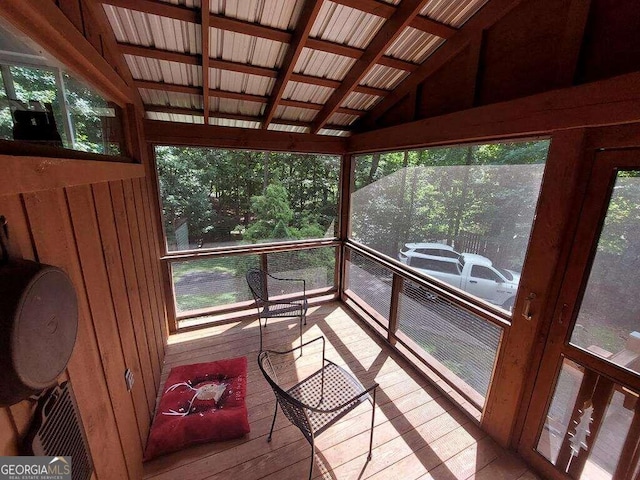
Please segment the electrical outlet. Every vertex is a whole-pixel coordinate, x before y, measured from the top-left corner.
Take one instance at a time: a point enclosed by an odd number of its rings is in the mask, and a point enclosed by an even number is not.
[[[131,391],[134,383],[134,377],[133,373],[130,369],[126,369],[125,372],[125,380],[128,392],[129,391]]]

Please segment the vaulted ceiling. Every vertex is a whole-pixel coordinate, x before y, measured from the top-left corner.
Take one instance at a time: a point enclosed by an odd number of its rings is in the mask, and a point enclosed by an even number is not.
[[[424,77],[434,53],[451,44],[454,49],[466,44],[478,27],[471,20],[483,7],[503,12],[514,0],[493,0],[485,7],[487,0],[305,0],[210,0],[208,9],[202,9],[200,0],[102,0],[105,14],[143,101],[148,119],[346,136],[363,117],[380,115],[393,90],[413,81],[412,76]]]
[[[149,120],[340,136],[505,101],[640,70],[640,13],[634,0],[210,0],[203,12],[200,0],[86,0],[118,53],[121,74],[125,70],[127,81],[138,92]]]

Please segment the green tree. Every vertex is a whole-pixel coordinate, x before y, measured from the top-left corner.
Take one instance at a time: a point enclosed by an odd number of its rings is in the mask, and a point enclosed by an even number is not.
[[[274,233],[285,233],[285,239],[288,235],[287,228],[294,215],[289,203],[287,190],[280,183],[271,183],[265,190],[264,195],[255,196],[251,199],[252,209],[256,219],[246,231],[244,238],[248,240],[257,240],[270,239]]]

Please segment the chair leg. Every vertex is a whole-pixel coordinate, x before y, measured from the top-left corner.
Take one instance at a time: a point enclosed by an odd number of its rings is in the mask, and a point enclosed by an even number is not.
[[[273,430],[275,423],[277,415],[278,410],[278,406],[277,401],[276,403],[273,420],[272,421],[270,432],[267,439],[268,442],[271,442]]]
[[[311,463],[310,467],[309,480],[313,479],[312,478],[314,464],[315,450],[315,445],[313,441],[312,441],[311,445],[312,449],[311,454]]]
[[[262,335],[263,337],[262,326],[262,320],[259,316],[258,321],[259,319],[259,325],[260,341],[260,345],[259,352],[262,352],[263,350],[263,340]]]
[[[369,449],[368,460],[372,460],[372,452],[373,436],[374,428],[375,414],[375,410],[376,402],[375,404],[376,392],[377,388],[374,388],[373,392],[372,405],[372,417],[371,422],[370,441],[370,445]]]

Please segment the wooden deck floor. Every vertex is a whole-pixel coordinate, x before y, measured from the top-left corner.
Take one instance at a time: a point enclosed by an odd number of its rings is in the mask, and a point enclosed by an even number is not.
[[[393,479],[400,480],[423,479],[448,480],[456,479],[527,480],[536,478],[518,458],[500,448],[435,388],[413,371],[336,302],[314,308],[310,313],[304,335],[305,342],[323,334],[327,341],[327,358],[349,369],[366,385],[375,379],[380,385],[377,399],[373,459],[366,461],[369,440],[370,404],[361,405],[316,439],[314,478],[333,479]],[[145,478],[156,480],[175,479],[198,480],[230,479],[245,480],[260,479],[295,480],[307,478],[310,459],[310,447],[300,432],[279,414],[272,442],[266,442],[276,400],[256,364],[259,342],[257,321],[247,321],[173,335],[170,339],[163,374],[162,385],[173,366],[247,355],[249,361],[248,404],[251,433],[241,440],[201,445],[145,463]],[[294,319],[270,321],[265,338],[265,348],[283,348],[297,345],[297,325]],[[300,374],[308,367],[307,358],[313,357],[305,350],[305,355],[295,362]]]

